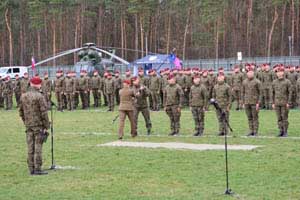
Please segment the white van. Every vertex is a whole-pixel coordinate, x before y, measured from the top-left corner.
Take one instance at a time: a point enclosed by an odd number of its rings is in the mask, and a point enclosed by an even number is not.
[[[23,66],[11,66],[9,67],[0,67],[0,76],[3,78],[8,77],[6,76],[10,76],[13,80],[18,73],[19,77],[23,77],[26,72],[28,73],[28,68]]]

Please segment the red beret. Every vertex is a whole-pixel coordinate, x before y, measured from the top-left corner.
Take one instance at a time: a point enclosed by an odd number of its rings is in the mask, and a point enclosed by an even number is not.
[[[218,69],[219,71],[224,70],[224,69],[225,68],[221,67]]]
[[[284,72],[285,70],[285,68],[283,67],[279,67],[277,70],[277,72]]]
[[[129,68],[128,70],[127,68],[126,73],[130,72]]]
[[[197,74],[193,76],[195,78],[193,79],[199,78],[201,77]]]
[[[137,79],[137,77],[135,76],[131,78],[131,81],[136,81]]]
[[[112,74],[111,73],[107,73],[107,76],[112,76]]]
[[[171,73],[168,77],[168,80],[175,78],[176,77],[172,74]]]
[[[218,75],[219,76],[223,76],[226,75],[222,72],[219,72]]]
[[[122,83],[125,83],[129,85],[131,84],[130,80],[126,79],[122,81],[124,82]]]
[[[24,75],[28,75],[27,71],[26,73],[25,71]]]
[[[30,83],[35,84],[33,85],[38,85],[42,83],[42,80],[38,77],[33,77],[32,79],[31,77]]]
[[[10,78],[10,76],[8,76],[4,79],[7,80],[11,79]]]

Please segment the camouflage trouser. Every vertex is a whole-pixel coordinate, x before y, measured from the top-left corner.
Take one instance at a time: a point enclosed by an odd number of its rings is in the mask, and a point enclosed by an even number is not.
[[[11,93],[7,94],[4,94],[4,97],[5,109],[8,110],[12,109],[13,101],[13,94]]]
[[[17,107],[19,107],[20,100],[21,94],[20,90],[19,92],[15,92],[15,100],[16,98]]]
[[[63,103],[64,105],[63,98],[63,94],[60,92],[55,92],[55,94],[57,101],[58,106],[57,109],[59,110],[63,110]]]
[[[4,100],[1,90],[0,93],[0,107],[4,107]]]
[[[271,107],[271,103],[270,105],[271,99],[271,88],[267,87],[263,89],[263,92],[264,106],[268,109],[272,108]]]
[[[178,105],[175,105],[171,106],[166,106],[166,112],[169,117],[170,121],[170,128],[173,134],[174,133],[179,133],[180,127],[180,120],[181,112],[178,112],[179,105],[178,107]]]
[[[135,107],[134,112],[134,117],[135,121],[136,129],[138,128],[138,117],[140,112],[141,112],[144,118],[146,127],[147,129],[148,130],[152,128],[152,124],[151,122],[149,109],[148,107],[144,108],[139,108]]]
[[[72,92],[68,92],[66,93],[67,103],[67,109],[69,110],[73,110],[74,108],[74,94]]]
[[[131,130],[131,134],[132,136],[136,136],[137,135],[136,128],[135,124],[134,115],[133,111],[119,111],[119,137],[123,137],[124,133],[124,128],[126,116],[128,116],[130,122]]]
[[[297,106],[297,100],[296,87],[294,86],[291,87],[292,96],[291,103],[290,107],[293,108]]]
[[[164,102],[164,97],[163,99],[164,94],[163,90],[161,90],[159,95],[160,97],[161,107],[163,107],[163,103],[161,102]]]
[[[184,104],[187,106],[189,106],[189,102],[190,88],[186,88],[184,91]]]
[[[282,131],[287,132],[289,124],[288,119],[289,109],[285,106],[287,105],[275,105],[275,110],[277,117],[278,122],[276,123],[278,123],[278,127],[280,131]]]
[[[119,93],[120,89],[116,89],[115,92],[115,96],[117,105],[121,104],[120,103],[120,97]]]
[[[251,132],[252,133],[258,133],[259,123],[259,118],[258,114],[259,112],[260,111],[256,110],[256,105],[254,104],[255,105],[249,104],[245,104],[245,110],[248,120],[249,129]]]
[[[99,90],[100,89],[94,89],[92,90],[94,102],[94,107],[99,107],[99,101],[101,101],[101,94]],[[100,104],[101,106],[101,103]]]
[[[195,121],[195,131],[200,132],[198,133],[203,133],[204,129],[204,115],[205,117],[204,107],[192,107],[191,109],[194,121]]]
[[[239,90],[234,90],[232,91],[233,101],[236,101],[237,106],[235,107],[239,109],[241,105],[241,101],[240,103],[241,97],[241,91]]]
[[[74,96],[74,104],[75,110],[79,105],[79,92],[76,92]]]
[[[158,92],[159,91],[153,90],[152,89],[151,94],[152,106],[153,110],[159,110],[159,106],[160,98]]]
[[[103,93],[104,101],[104,106],[108,106],[108,102],[107,95],[106,93]]]
[[[229,134],[228,133],[228,127],[225,120],[226,119],[229,123],[229,111],[225,110],[227,109],[222,109],[223,111],[223,113],[219,111],[220,110],[216,110],[216,112],[219,124],[219,133]],[[224,112],[225,116],[225,119],[224,119],[223,114]]]
[[[107,94],[107,99],[109,110],[114,111],[114,94],[113,93],[111,94]]]
[[[90,93],[92,92],[88,91],[86,95],[87,101],[87,107],[90,107],[90,98],[91,94]]]
[[[38,127],[28,127],[26,130],[26,136],[28,151],[28,157],[27,159],[28,167],[30,171],[37,170],[41,170],[42,162],[42,143],[43,145],[41,133],[42,128]]]
[[[51,92],[50,94],[46,93],[45,92],[44,96],[46,103],[49,109],[51,106]]]
[[[86,109],[88,106],[88,102],[87,95],[88,95],[86,91],[80,91],[79,94],[80,94],[80,98],[82,103],[82,109]]]

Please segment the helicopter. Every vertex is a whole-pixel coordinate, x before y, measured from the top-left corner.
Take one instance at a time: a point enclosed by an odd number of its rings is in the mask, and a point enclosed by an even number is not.
[[[92,71],[97,70],[101,76],[104,74],[104,71],[108,71],[113,72],[116,61],[126,66],[130,64],[129,62],[115,55],[115,50],[109,50],[107,51],[97,47],[95,43],[85,43],[82,47],[68,50],[51,57],[43,60],[36,63],[35,66],[38,66],[61,57],[65,56],[70,54],[77,53],[79,60],[79,61],[75,63],[74,68],[75,71],[77,76],[79,76],[81,70],[86,70],[90,76],[94,72]],[[27,66],[27,68],[31,68],[31,64],[30,66]]]

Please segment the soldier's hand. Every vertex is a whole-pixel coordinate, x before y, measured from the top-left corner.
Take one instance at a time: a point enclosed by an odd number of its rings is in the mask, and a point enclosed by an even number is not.
[[[85,95],[87,92],[88,91],[84,91]]]
[[[272,109],[275,109],[275,104],[272,104]]]
[[[230,110],[230,104],[227,108],[228,113]]]
[[[258,111],[260,109],[260,105],[258,104],[256,104],[256,110]]]
[[[184,91],[187,92],[188,91],[186,87]]]
[[[179,106],[177,109],[178,112],[181,112],[181,108]]]
[[[242,104],[243,109],[245,109],[245,104]]]
[[[290,105],[288,104],[286,106],[288,110],[290,107]]]

